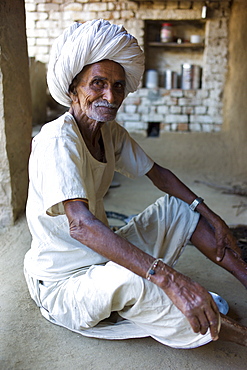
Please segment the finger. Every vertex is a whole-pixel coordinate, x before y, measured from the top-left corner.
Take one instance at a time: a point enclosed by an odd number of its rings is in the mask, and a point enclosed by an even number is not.
[[[225,246],[221,244],[217,244],[216,254],[216,258],[217,262],[223,261],[221,260],[224,258],[225,252]]]
[[[212,333],[215,339],[214,340],[218,339],[216,338],[218,333],[216,332],[215,334],[215,326],[217,329],[217,315],[210,315],[212,316],[211,323],[210,321],[207,317],[206,313],[203,310],[200,315],[200,316],[197,317],[195,316],[191,318],[188,318],[189,321],[192,328],[195,333],[199,333],[203,335],[205,335],[210,327],[210,333],[212,328]]]
[[[219,321],[220,317],[217,305],[216,304],[212,298],[211,304],[212,308],[213,309],[206,313],[208,319],[210,331],[211,336],[213,341],[217,340],[219,336],[218,337],[219,331]]]
[[[237,242],[237,241],[232,232],[229,228],[230,227],[226,226],[227,228],[225,236],[225,238],[222,238],[223,242],[226,242],[221,244],[224,244],[227,248],[228,247],[233,250],[240,256],[241,256],[241,250],[238,245]],[[218,243],[220,244],[222,243]],[[220,241],[220,238],[219,239]]]
[[[205,335],[207,332],[210,326],[210,324],[205,314],[205,312],[202,317],[200,319],[200,333],[203,335]]]
[[[211,297],[211,306],[215,314],[218,315],[219,314],[219,310],[217,305],[211,295],[210,299]]]
[[[200,331],[200,323],[197,317],[195,316],[191,317],[187,317],[188,320],[192,328],[192,329],[195,333],[199,333]]]
[[[242,258],[242,251],[240,247],[236,244],[234,250],[240,258],[241,256]]]
[[[216,245],[216,261],[220,262],[223,258],[225,253],[225,246],[224,239],[225,239],[222,235],[222,234],[217,232],[217,230],[215,231]]]
[[[198,318],[200,325],[200,333],[203,335],[205,335],[212,324],[217,323],[217,313],[216,315],[213,310],[213,309],[210,308],[210,304],[208,309],[209,313],[207,315],[207,311],[202,308],[202,310],[199,315]],[[216,321],[214,321],[215,319]]]
[[[217,242],[216,257],[217,262],[221,262],[224,257],[226,248],[229,248],[239,256],[237,257],[241,257],[242,253],[240,248],[238,246],[235,239],[232,235],[228,235],[230,236],[225,238],[225,244],[222,240],[218,240]]]
[[[210,333],[213,341],[216,341],[219,337],[219,313],[216,318],[211,320],[209,323],[210,325]]]
[[[227,242],[227,243],[230,249],[231,248],[233,250],[241,257],[242,252],[240,248],[237,243],[236,239],[230,234],[230,236]]]

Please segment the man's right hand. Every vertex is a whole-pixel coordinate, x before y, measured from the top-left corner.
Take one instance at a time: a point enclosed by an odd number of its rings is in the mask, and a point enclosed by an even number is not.
[[[218,340],[218,335],[219,321],[220,315],[216,304],[210,294],[199,284],[193,281],[189,278],[167,266],[158,271],[160,276],[162,274],[162,270],[165,271],[165,282],[164,286],[159,285],[176,306],[187,318],[194,332],[197,333],[206,334],[207,330],[210,329],[212,340]]]

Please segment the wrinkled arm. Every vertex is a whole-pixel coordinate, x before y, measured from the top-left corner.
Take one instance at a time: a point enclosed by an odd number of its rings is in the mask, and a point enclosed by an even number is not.
[[[151,170],[146,174],[154,184],[157,187],[161,190],[167,193],[180,199],[189,204],[191,204],[196,197],[197,199],[197,195],[193,192],[184,184],[169,170],[162,167],[155,163]],[[202,203],[197,206],[196,211],[206,218],[209,224],[213,227],[215,235],[217,247],[215,258],[217,262],[223,259],[225,252],[225,248],[229,248],[234,250],[240,255],[241,253],[236,243],[235,239],[232,235],[228,227],[224,221],[208,207],[205,203]]]
[[[69,221],[70,235],[77,240],[108,259],[128,269],[134,273],[144,278],[149,268],[155,259],[118,235],[113,232],[100,221],[92,215],[84,202],[69,202],[64,204],[66,214]],[[156,272],[152,277],[152,282],[159,286],[168,296],[187,318],[193,330],[202,334],[205,334],[209,326],[212,338],[216,340],[218,337],[218,310],[213,300],[208,292],[202,287],[164,263],[159,261]]]
[[[147,254],[113,232],[107,227],[89,211],[85,204],[80,202],[69,202],[64,204],[65,210],[69,223],[70,235],[72,237],[101,255],[110,260],[127,268],[133,272],[143,277],[154,259],[153,257]]]

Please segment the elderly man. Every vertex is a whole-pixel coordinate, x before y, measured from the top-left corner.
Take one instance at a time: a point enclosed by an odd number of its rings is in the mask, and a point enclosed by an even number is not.
[[[30,182],[27,206],[27,218],[32,237],[32,245],[25,258],[25,276],[32,297],[40,308],[43,315],[52,322],[84,335],[102,338],[118,339],[151,336],[163,344],[178,348],[193,348],[204,344],[219,337],[246,345],[246,329],[220,314],[212,297],[203,287],[177,271],[172,267],[189,240],[211,260],[229,271],[247,287],[247,266],[239,256],[239,252],[226,224],[172,173],[152,161],[122,127],[114,121],[117,112],[127,94],[136,90],[143,72],[144,61],[143,54],[134,37],[128,34],[124,28],[102,20],[83,23],[75,23],[58,38],[53,46],[48,72],[48,84],[51,94],[57,102],[69,107],[69,111],[56,120],[45,125],[33,141],[29,170]],[[103,198],[111,183],[115,170],[131,178],[146,175],[157,187],[169,194],[159,199],[117,232],[112,232],[108,226],[103,204]],[[110,324],[106,320],[116,311],[119,319],[108,329]]]

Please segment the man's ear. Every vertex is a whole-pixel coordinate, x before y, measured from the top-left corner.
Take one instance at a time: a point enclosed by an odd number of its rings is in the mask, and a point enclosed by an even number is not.
[[[79,100],[78,95],[76,89],[74,89],[73,92],[71,90],[69,93],[71,99],[73,103],[78,103]]]

